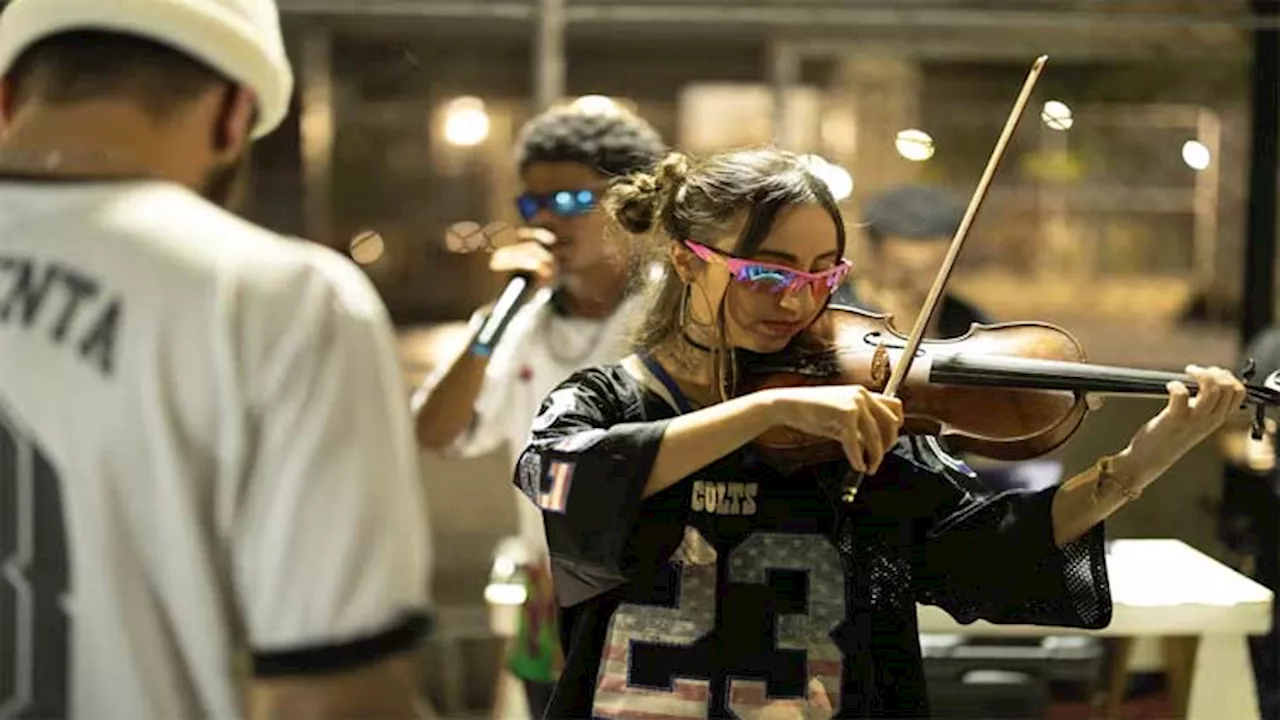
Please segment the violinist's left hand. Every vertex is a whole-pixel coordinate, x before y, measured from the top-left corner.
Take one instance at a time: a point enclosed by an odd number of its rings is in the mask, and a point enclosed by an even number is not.
[[[1139,429],[1126,449],[1115,458],[1115,472],[1139,489],[1147,485],[1165,472],[1190,450],[1214,433],[1222,426],[1230,413],[1241,406],[1245,396],[1244,386],[1229,372],[1218,367],[1206,368],[1187,366],[1186,373],[1194,379],[1200,391],[1191,399],[1187,386],[1177,381],[1169,384],[1169,401],[1163,410]]]

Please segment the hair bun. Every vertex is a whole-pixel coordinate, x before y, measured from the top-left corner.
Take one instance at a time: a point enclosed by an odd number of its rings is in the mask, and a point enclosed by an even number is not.
[[[611,218],[628,232],[635,234],[648,233],[655,223],[661,196],[658,180],[653,174],[638,172],[613,180],[602,201],[602,207]]]
[[[674,193],[685,183],[691,173],[692,163],[688,155],[680,152],[671,152],[656,167],[655,174],[657,182],[661,189]]]
[[[632,234],[646,234],[657,225],[665,207],[669,206],[689,178],[692,168],[690,157],[680,152],[672,152],[659,162],[652,173],[638,172],[618,179],[612,182],[602,202],[603,208],[619,225]]]

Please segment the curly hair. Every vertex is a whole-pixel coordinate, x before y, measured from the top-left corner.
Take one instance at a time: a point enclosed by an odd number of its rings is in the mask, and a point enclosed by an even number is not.
[[[523,172],[533,162],[575,162],[591,167],[604,177],[617,177],[648,170],[664,155],[666,147],[658,133],[644,120],[632,114],[623,112],[610,114],[588,113],[573,109],[556,109],[539,114],[523,126],[518,136],[516,153],[518,169]]]

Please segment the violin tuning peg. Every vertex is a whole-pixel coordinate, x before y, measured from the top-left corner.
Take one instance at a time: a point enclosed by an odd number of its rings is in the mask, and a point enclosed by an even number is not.
[[[1244,363],[1239,375],[1240,378],[1246,382],[1251,381],[1256,374],[1257,366],[1257,361],[1253,358],[1248,358]]]
[[[1256,441],[1262,440],[1264,436],[1266,427],[1266,422],[1265,405],[1258,403],[1255,408],[1254,418],[1252,428],[1251,437]]]

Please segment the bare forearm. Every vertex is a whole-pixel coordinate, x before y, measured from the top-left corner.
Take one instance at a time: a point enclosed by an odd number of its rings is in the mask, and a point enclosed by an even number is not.
[[[424,448],[437,449],[446,446],[471,425],[474,415],[474,405],[484,383],[487,360],[465,351],[451,365],[449,369],[432,390],[422,405],[415,412],[415,428],[418,441]]]
[[[662,491],[698,470],[721,458],[757,437],[772,426],[769,393],[765,391],[730,400],[677,418],[668,425],[642,496],[647,497]]]
[[[1099,465],[1067,482],[1056,494],[1052,510],[1055,538],[1059,545],[1069,543],[1112,514],[1127,502],[1135,499],[1141,491],[1170,468],[1191,449],[1221,429],[1233,411],[1240,407],[1245,397],[1245,389],[1232,374],[1222,369],[1187,366],[1186,371],[1198,388],[1195,400],[1191,400],[1187,385],[1180,381],[1168,383],[1169,401],[1164,409],[1139,429],[1124,450],[1113,458],[1111,477],[1099,481]]]
[[[1130,501],[1124,492],[1123,487],[1139,492],[1154,479],[1141,476],[1130,467],[1126,453],[1116,455],[1113,467],[1114,478],[1099,484],[1101,477],[1097,464],[1074,476],[1060,486],[1054,498],[1051,511],[1055,542],[1060,548],[1080,538],[1096,525],[1105,520]]]

